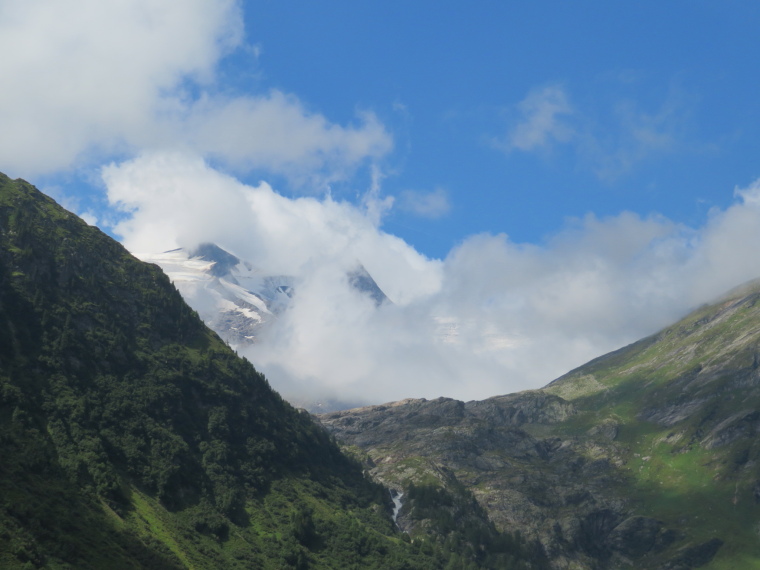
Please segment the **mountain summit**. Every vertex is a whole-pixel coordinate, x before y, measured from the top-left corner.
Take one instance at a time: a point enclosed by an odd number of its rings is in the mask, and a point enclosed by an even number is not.
[[[241,259],[213,243],[204,243],[192,250],[178,249],[158,254],[136,254],[143,261],[158,264],[169,277],[188,303],[197,310],[204,322],[233,347],[240,348],[253,344],[289,305],[298,288],[299,280],[296,276],[269,274],[252,263]],[[361,263],[357,262],[354,268],[346,273],[346,280],[350,288],[370,298],[377,307],[390,301]]]

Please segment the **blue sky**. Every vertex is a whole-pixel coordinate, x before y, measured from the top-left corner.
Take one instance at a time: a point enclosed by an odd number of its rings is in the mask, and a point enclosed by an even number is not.
[[[287,2],[258,2],[246,15],[247,34],[261,49],[258,83],[298,93],[311,105],[340,122],[352,121],[356,108],[373,110],[394,135],[395,149],[383,165],[392,173],[384,182],[385,192],[445,190],[452,205],[450,214],[429,222],[396,212],[384,223],[428,254],[442,258],[455,243],[476,231],[506,232],[517,241],[537,242],[563,225],[565,219],[594,212],[602,216],[629,210],[643,214],[657,212],[689,224],[702,224],[711,206],[724,207],[733,200],[733,187],[746,185],[759,175],[755,160],[760,122],[758,111],[757,27],[760,10],[754,3],[662,2],[484,2],[441,5],[427,2],[331,3],[328,11],[323,5]],[[545,140],[525,149],[505,147],[510,133],[526,118],[519,104],[532,94],[552,87],[563,94],[568,108],[555,119],[569,131],[566,140],[558,140],[549,132]]]
[[[283,391],[374,402],[413,396],[474,398],[539,386],[586,360],[653,332],[732,287],[760,275],[759,80],[760,6],[747,2],[399,2],[171,0],[42,0],[32,3],[0,0],[0,125],[0,172],[27,179],[139,255],[213,240],[266,272],[294,275],[302,285],[296,304],[249,357]],[[394,302],[379,310],[352,296],[344,275],[359,260]]]

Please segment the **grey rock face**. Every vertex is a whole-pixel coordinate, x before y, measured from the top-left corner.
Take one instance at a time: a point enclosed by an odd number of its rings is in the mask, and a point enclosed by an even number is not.
[[[539,391],[528,391],[515,394],[494,397],[481,401],[468,402],[465,406],[468,413],[474,417],[488,422],[493,425],[504,424],[519,426],[529,423],[534,424],[552,424],[566,420],[576,412],[573,404],[555,396]]]
[[[576,412],[574,405],[556,396],[539,392],[523,393],[466,403],[445,398],[431,400],[417,399],[320,415],[318,420],[343,443],[360,447],[367,452],[371,461],[368,468],[376,478],[392,488],[402,489],[411,482],[436,479],[444,486],[455,484],[468,487],[499,529],[510,532],[518,531],[529,540],[539,540],[557,568],[564,568],[571,564],[592,564],[592,560],[609,558],[616,549],[634,550],[633,541],[623,526],[612,534],[629,515],[629,505],[608,491],[622,482],[615,466],[615,452],[579,440],[540,436],[542,429],[573,417]],[[403,517],[403,509],[398,524],[405,530],[413,530],[414,522]]]

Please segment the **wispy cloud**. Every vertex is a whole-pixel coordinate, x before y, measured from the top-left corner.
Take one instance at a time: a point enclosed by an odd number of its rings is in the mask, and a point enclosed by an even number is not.
[[[564,118],[573,114],[573,109],[570,104],[563,88],[559,86],[547,86],[530,92],[517,106],[519,117],[516,123],[510,129],[505,139],[497,142],[497,146],[508,152],[513,150],[532,151],[543,149],[556,142],[567,142],[572,138],[574,131]]]
[[[443,188],[437,188],[429,192],[410,190],[402,191],[397,200],[397,205],[399,209],[421,217],[432,219],[437,219],[442,217],[449,213],[451,207],[448,194]]]
[[[585,136],[579,139],[579,153],[602,180],[613,180],[629,172],[642,162],[668,155],[685,147],[682,134],[686,113],[680,104],[681,100],[674,94],[670,94],[655,111],[644,110],[635,101],[628,99],[617,102],[609,119],[604,122],[604,127],[600,126],[601,121],[588,122],[585,132]]]
[[[532,90],[515,108],[517,115],[505,138],[495,140],[495,146],[508,154],[515,151],[530,152],[542,152],[555,147],[564,147],[574,154],[579,166],[591,170],[602,180],[612,181],[628,173],[645,161],[658,158],[689,147],[683,140],[689,110],[676,89],[671,90],[661,104],[653,109],[646,109],[633,98],[620,98],[606,106],[602,105],[592,108],[570,105],[568,95],[564,87],[550,86]]]

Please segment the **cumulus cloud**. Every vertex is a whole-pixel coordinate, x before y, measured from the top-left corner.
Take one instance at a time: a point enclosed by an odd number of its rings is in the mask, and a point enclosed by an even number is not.
[[[263,168],[286,176],[296,183],[317,185],[346,177],[356,165],[368,157],[379,157],[387,153],[392,147],[391,137],[373,113],[367,112],[360,114],[358,125],[344,126],[333,124],[320,114],[310,113],[296,97],[274,90],[264,96],[231,98],[205,97],[188,107],[176,121],[175,131],[182,134],[181,139],[193,149],[218,158],[237,168]]]
[[[133,152],[142,148],[181,148],[216,158],[238,168],[261,168],[294,177],[295,181],[341,178],[366,157],[377,157],[390,150],[390,136],[373,115],[364,112],[353,126],[335,125],[319,114],[311,112],[295,97],[276,90],[247,97],[224,94],[217,90],[215,75],[220,59],[245,46],[240,3],[234,0],[128,0],[101,2],[96,0],[17,2],[5,0],[0,2],[0,75],[5,79],[0,94],[0,118],[4,135],[0,140],[0,168],[15,175],[29,176],[64,169],[88,157]]]
[[[705,226],[692,229],[656,215],[643,218],[630,212],[603,219],[592,215],[568,221],[566,227],[540,245],[517,244],[504,235],[481,234],[468,238],[441,260],[427,259],[402,240],[382,230],[381,220],[364,206],[315,197],[285,198],[266,184],[247,186],[211,168],[203,159],[178,153],[148,155],[103,169],[110,199],[130,214],[116,229],[132,251],[154,252],[211,240],[269,273],[290,274],[299,280],[291,306],[246,355],[265,372],[274,386],[292,399],[333,398],[352,403],[375,403],[409,397],[451,396],[467,400],[541,386],[577,365],[664,327],[691,309],[760,274],[760,260],[754,245],[760,241],[760,181],[736,192],[737,201],[725,210],[714,210]],[[394,303],[378,307],[349,286],[345,272],[360,261]]]

